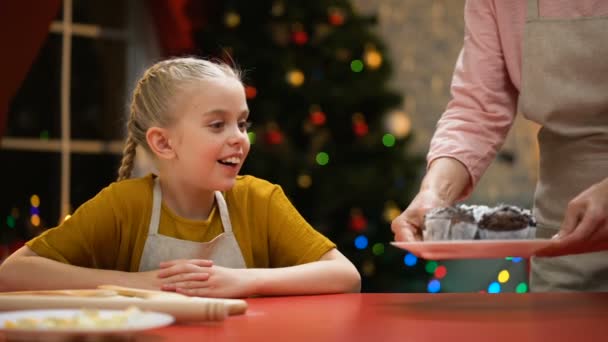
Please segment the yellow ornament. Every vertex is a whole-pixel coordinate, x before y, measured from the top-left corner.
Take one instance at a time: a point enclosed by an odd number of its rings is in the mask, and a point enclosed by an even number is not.
[[[239,26],[240,22],[241,19],[239,14],[235,12],[227,12],[225,16],[225,23],[227,27],[232,28]]]
[[[296,69],[289,72],[288,71],[287,78],[287,82],[291,85],[295,87],[299,87],[300,86],[304,83],[305,77],[302,71]]]
[[[376,69],[380,67],[382,63],[383,59],[381,54],[376,50],[374,49],[370,49],[365,53],[364,58],[366,65],[371,69]]]

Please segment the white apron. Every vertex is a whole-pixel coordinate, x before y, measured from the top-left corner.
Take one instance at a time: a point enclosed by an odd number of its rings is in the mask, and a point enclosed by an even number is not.
[[[139,271],[146,271],[158,269],[160,262],[178,259],[202,259],[213,260],[214,265],[232,268],[247,268],[244,259],[232,230],[231,222],[229,216],[226,203],[220,191],[215,191],[215,197],[221,220],[224,232],[209,242],[203,243],[178,239],[171,237],[158,234],[160,218],[162,197],[160,185],[157,177],[154,182],[152,214],[151,216],[148,235],[144,247],[139,266]]]
[[[570,19],[539,18],[538,0],[528,0],[522,60],[522,83],[519,101],[519,113],[543,126],[538,135],[540,151],[540,168],[534,203],[534,213],[538,223],[537,238],[549,238],[556,234],[564,217],[568,202],[590,186],[608,177],[608,17],[589,17]],[[608,291],[608,252],[593,253],[553,258],[533,258],[531,270],[531,291],[543,291]]]

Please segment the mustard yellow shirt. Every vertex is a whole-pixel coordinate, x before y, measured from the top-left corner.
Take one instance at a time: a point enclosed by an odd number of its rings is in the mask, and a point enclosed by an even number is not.
[[[125,271],[137,271],[148,231],[152,207],[153,175],[112,183],[83,205],[67,220],[26,243],[38,255],[65,263],[84,267]],[[270,268],[291,266],[315,261],[336,246],[331,241],[311,227],[293,206],[279,186],[252,176],[238,176],[234,188],[224,193],[234,233],[248,268]],[[186,219],[178,216],[162,204],[159,228],[160,234],[180,239],[201,242],[207,242],[223,232],[219,212],[215,206],[206,221]]]

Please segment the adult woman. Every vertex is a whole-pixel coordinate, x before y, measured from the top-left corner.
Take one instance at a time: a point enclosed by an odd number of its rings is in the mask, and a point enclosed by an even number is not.
[[[542,126],[538,136],[541,156],[539,178],[535,196],[535,214],[538,224],[537,235],[541,238],[551,238],[559,232],[558,244],[546,254],[554,255],[598,251],[606,248],[608,241],[608,65],[606,57],[608,53],[608,3],[604,1],[470,0],[465,5],[465,34],[464,45],[457,64],[452,85],[453,99],[438,124],[429,152],[429,167],[419,193],[403,214],[393,221],[392,227],[396,240],[418,240],[423,215],[429,208],[447,205],[468,196],[502,144],[517,111]],[[608,290],[608,251],[554,258],[536,258],[532,261],[532,291],[565,290]]]

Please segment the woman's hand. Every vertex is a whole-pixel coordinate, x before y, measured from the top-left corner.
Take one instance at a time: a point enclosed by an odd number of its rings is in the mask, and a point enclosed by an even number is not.
[[[255,293],[255,279],[247,269],[235,269],[218,266],[213,265],[210,260],[193,259],[191,260],[177,260],[161,263],[161,268],[158,275],[162,282],[161,290],[172,291],[190,296],[235,298],[241,298],[250,296]]]
[[[395,236],[395,241],[405,241],[409,242],[422,240],[422,232],[424,221],[424,216],[428,210],[439,207],[449,206],[450,204],[433,191],[429,189],[425,190],[421,190],[403,213],[392,221],[391,228]]]
[[[470,176],[465,166],[457,160],[449,157],[443,157],[435,160],[430,164],[428,171],[423,180],[419,192],[405,211],[392,222],[391,228],[395,236],[395,241],[417,241],[422,240],[422,232],[425,213],[434,208],[451,206],[457,199],[461,198],[464,191],[471,183]]]
[[[564,220],[561,226],[558,234],[555,238],[555,244],[538,255],[545,256],[584,253],[604,250],[608,249],[608,178],[600,182],[595,184],[570,201],[567,208]]]

